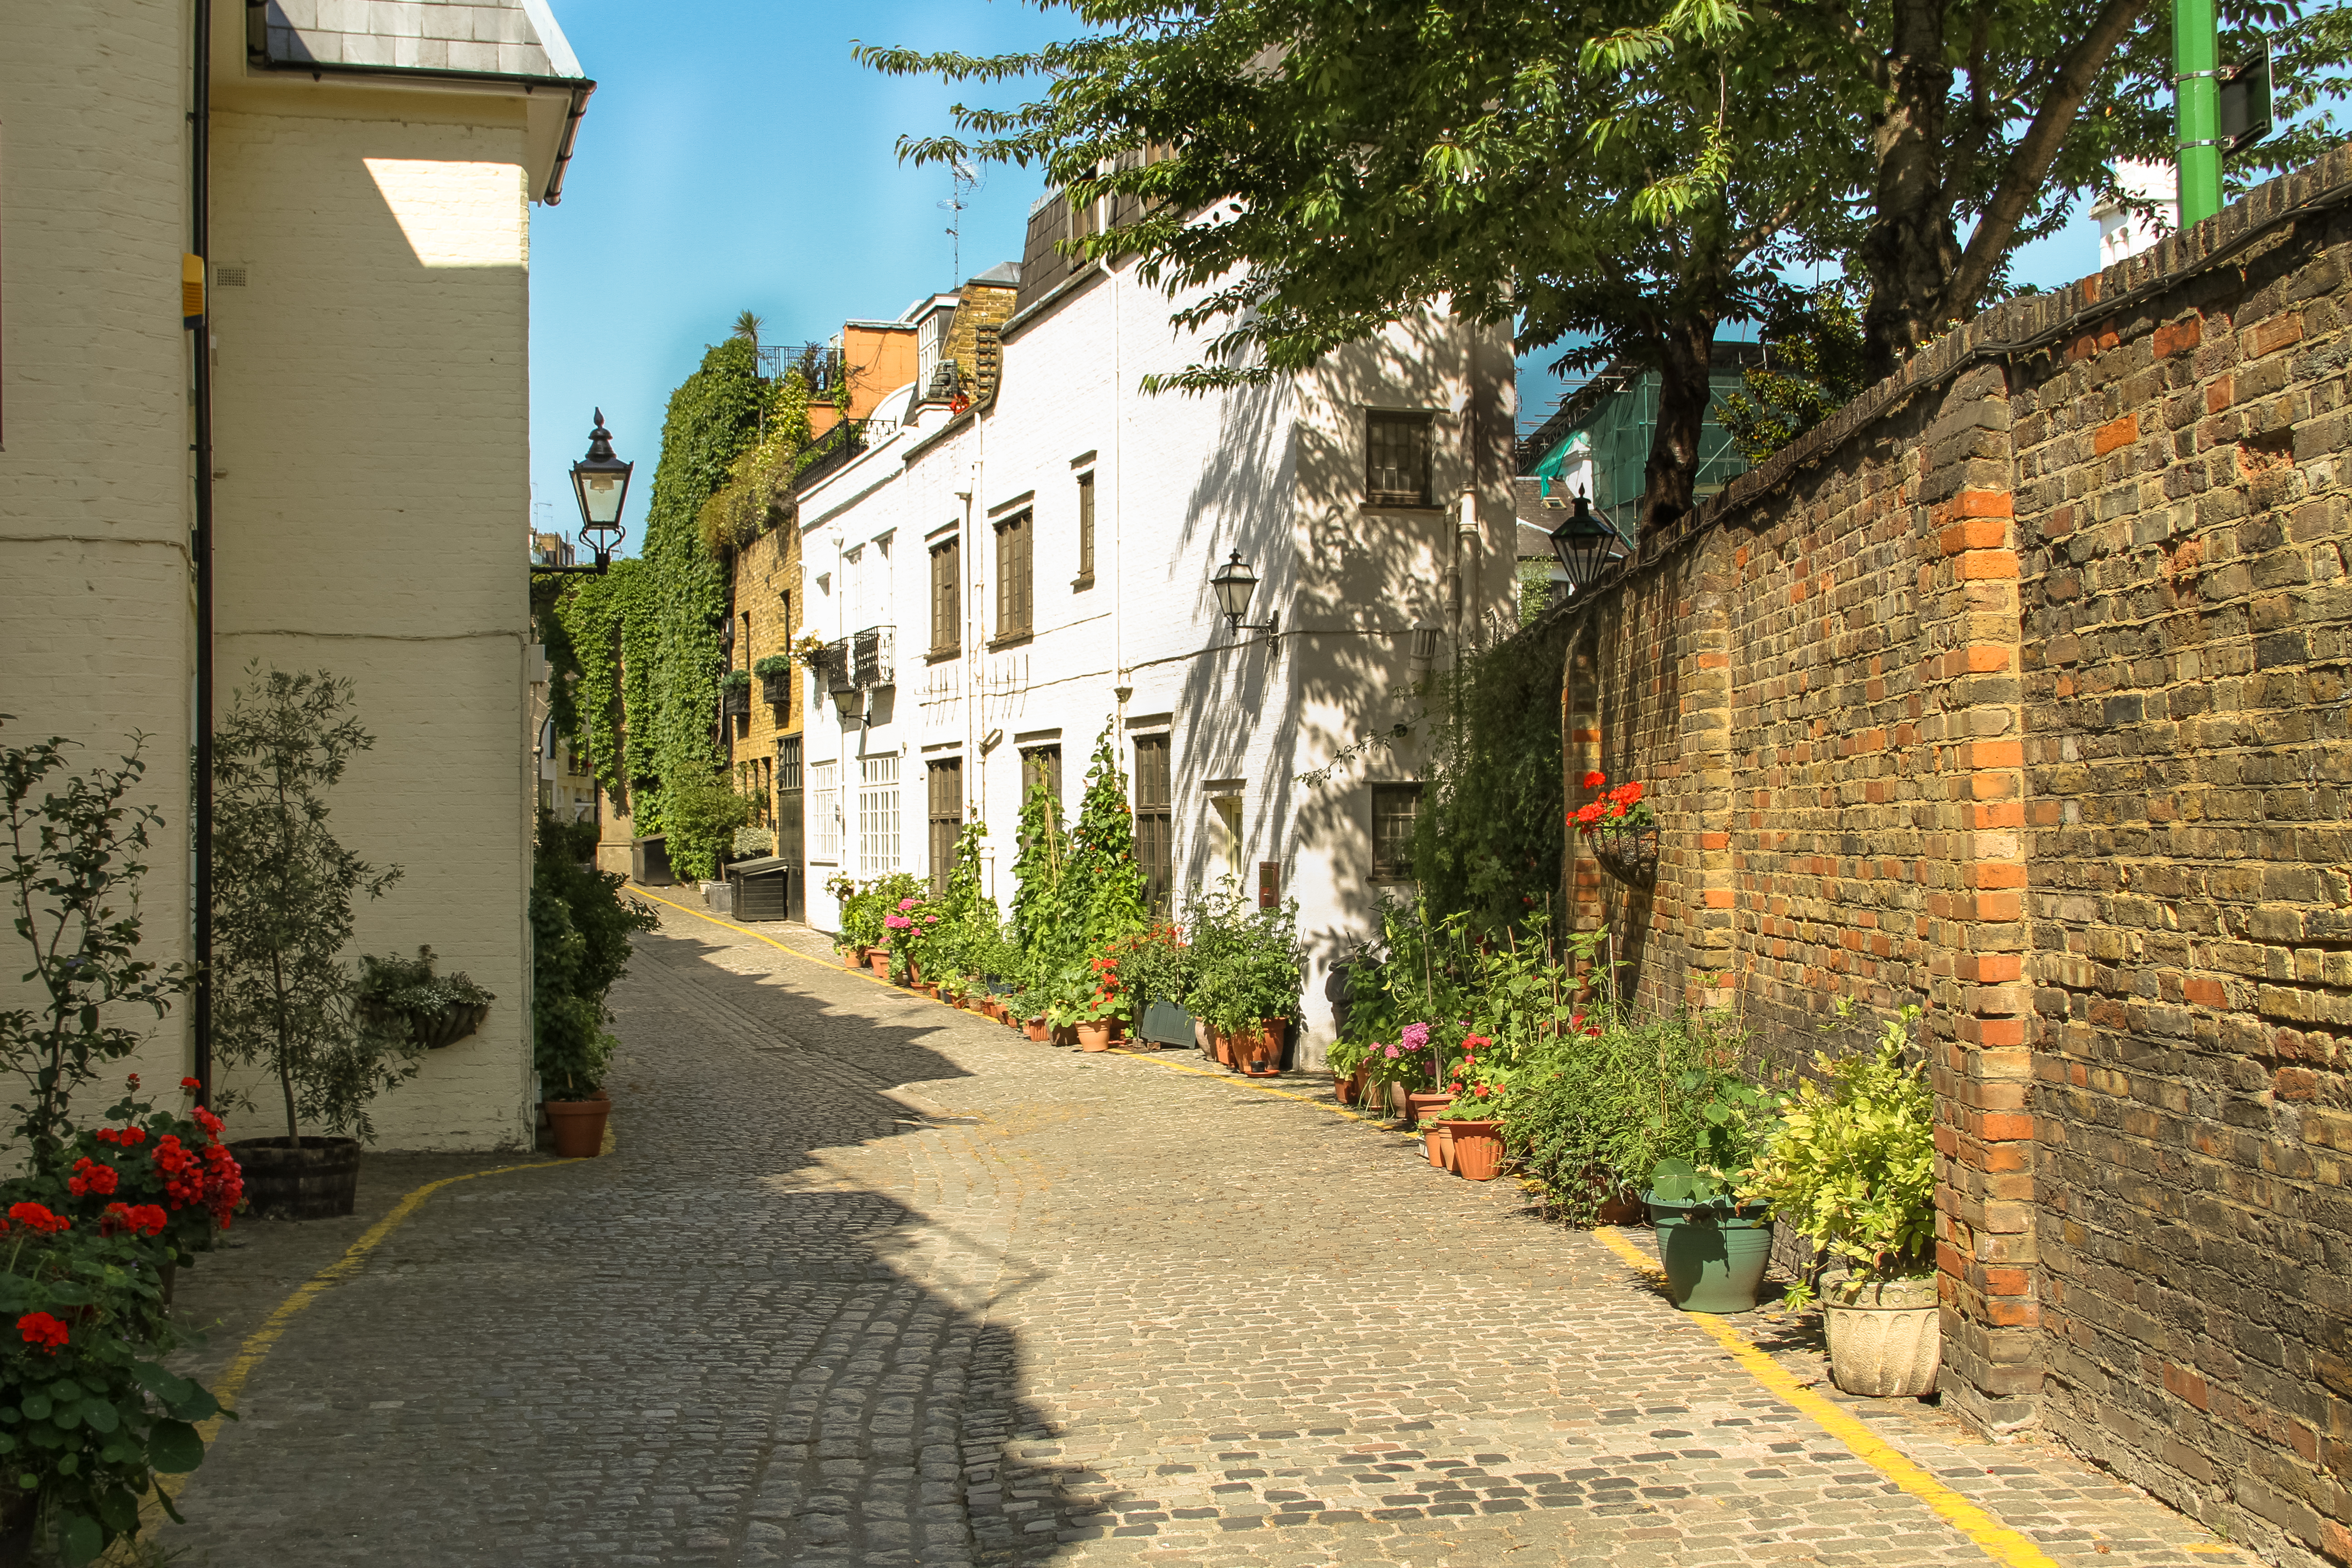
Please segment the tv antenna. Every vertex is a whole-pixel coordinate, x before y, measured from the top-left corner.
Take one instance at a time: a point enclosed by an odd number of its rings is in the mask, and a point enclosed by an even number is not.
[[[984,177],[970,161],[958,158],[951,166],[951,195],[935,205],[950,213],[950,220],[946,231],[951,241],[951,289],[961,282],[961,216],[970,204],[969,197],[983,186]]]

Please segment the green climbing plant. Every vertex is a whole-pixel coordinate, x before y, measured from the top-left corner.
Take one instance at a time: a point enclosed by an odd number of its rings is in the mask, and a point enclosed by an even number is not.
[[[1129,782],[1118,763],[1113,724],[1108,721],[1093,752],[1077,816],[1070,835],[1070,872],[1084,900],[1079,936],[1087,950],[1145,921],[1146,877],[1135,855],[1133,822],[1129,799]]]

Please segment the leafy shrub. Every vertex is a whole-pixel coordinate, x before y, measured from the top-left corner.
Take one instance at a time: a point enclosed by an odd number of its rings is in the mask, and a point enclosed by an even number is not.
[[[793,659],[788,654],[774,654],[763,657],[753,663],[750,672],[766,680],[789,675],[793,667]]]
[[[707,880],[715,876],[720,851],[731,848],[735,833],[749,823],[756,805],[752,797],[737,793],[722,772],[688,773],[669,782],[664,795],[667,852],[675,872],[688,880]]]
[[[605,1029],[605,997],[627,967],[631,932],[651,930],[658,921],[651,910],[621,898],[625,877],[583,866],[577,854],[580,834],[594,832],[589,825],[563,825],[541,811],[530,910],[534,937],[533,1000],[534,1064],[548,1099],[584,1099],[601,1086],[614,1043]]]

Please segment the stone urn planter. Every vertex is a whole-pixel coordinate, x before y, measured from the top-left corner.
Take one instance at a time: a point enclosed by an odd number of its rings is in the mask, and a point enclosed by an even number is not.
[[[299,1220],[350,1216],[354,1210],[360,1149],[356,1139],[306,1137],[299,1142],[280,1137],[238,1141],[229,1146],[241,1169],[248,1208],[255,1217]]]
[[[1688,1202],[1664,1202],[1651,1192],[1645,1195],[1672,1301],[1682,1310],[1717,1315],[1752,1311],[1769,1259],[1773,1232],[1769,1212],[1759,1204],[1738,1205],[1727,1197]]]
[[[1870,1397],[1925,1396],[1935,1392],[1940,1362],[1940,1315],[1936,1278],[1928,1277],[1880,1281],[1832,1280],[1824,1285],[1822,1298],[1833,1382],[1846,1393]]]
[[[1449,1128],[1454,1173],[1465,1179],[1481,1182],[1494,1180],[1501,1171],[1505,1152],[1499,1120],[1454,1120],[1443,1124]]]

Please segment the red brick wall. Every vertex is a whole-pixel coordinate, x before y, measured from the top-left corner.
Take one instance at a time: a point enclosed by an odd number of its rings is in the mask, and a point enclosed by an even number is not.
[[[1880,1011],[1921,1003],[1937,1087],[1948,1405],[1992,1432],[2039,1423],[2105,1466],[2285,1562],[2352,1562],[2352,1218],[2343,1155],[2352,1148],[2352,833],[2345,827],[2352,780],[2352,441],[2346,305],[2352,153],[2341,151],[2130,263],[2061,293],[2011,301],[1939,341],[1828,425],[1660,537],[1584,605],[1569,675],[1570,806],[1586,762],[1650,783],[1666,828],[1654,887],[1625,888],[1580,855],[1567,870],[1583,918],[1611,923],[1632,989],[1654,1007],[1704,1001],[1719,973],[1765,1055],[1801,1060],[1839,995]]]

